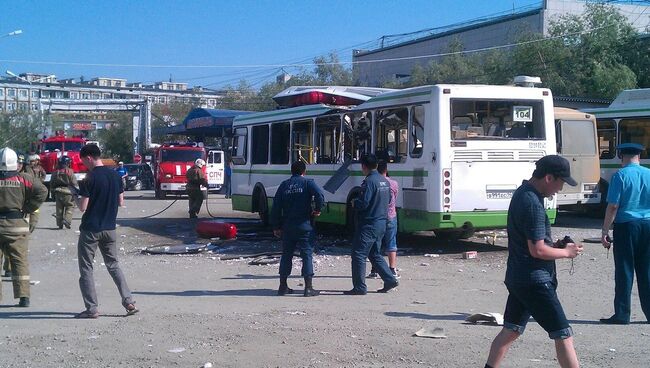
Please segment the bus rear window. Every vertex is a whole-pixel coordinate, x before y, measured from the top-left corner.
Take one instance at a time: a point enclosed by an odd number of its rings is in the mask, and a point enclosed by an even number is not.
[[[473,99],[451,99],[451,134],[452,140],[537,140],[545,138],[544,114],[542,101],[528,100],[495,100]]]
[[[198,150],[162,150],[161,161],[164,162],[193,162],[199,158],[203,158],[203,152]]]

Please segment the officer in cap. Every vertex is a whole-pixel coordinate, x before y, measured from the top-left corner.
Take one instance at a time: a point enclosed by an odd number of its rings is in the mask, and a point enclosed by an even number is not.
[[[14,298],[20,298],[19,307],[28,307],[30,303],[30,294],[28,256],[29,214],[35,211],[40,206],[47,196],[47,188],[38,180],[17,171],[18,166],[16,152],[9,148],[1,148],[0,153],[0,248],[4,254],[8,254],[11,263]]]
[[[611,177],[607,197],[607,205],[604,222],[602,228],[602,245],[608,249],[614,244],[615,282],[614,313],[611,317],[600,319],[603,324],[630,324],[632,286],[635,270],[637,275],[637,284],[641,307],[647,320],[650,321],[650,169],[640,166],[640,156],[646,150],[642,145],[634,143],[623,143],[616,148],[622,161],[622,168]],[[609,235],[610,227],[613,223],[613,242]]]
[[[65,224],[66,229],[71,229],[72,214],[74,203],[71,187],[76,188],[78,187],[77,181],[73,171],[70,167],[72,161],[70,157],[66,156],[61,156],[58,161],[58,170],[53,173],[51,178],[50,185],[51,190],[54,194],[56,203],[56,211],[55,215],[58,228],[62,229]]]
[[[197,218],[203,201],[203,193],[200,186],[208,187],[208,184],[203,168],[206,162],[200,158],[195,160],[195,165],[186,171],[187,184],[186,188],[189,199],[189,218]]]

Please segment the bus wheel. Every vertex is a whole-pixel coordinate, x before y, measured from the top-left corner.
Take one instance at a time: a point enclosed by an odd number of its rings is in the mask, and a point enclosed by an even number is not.
[[[269,217],[268,204],[267,199],[265,194],[261,194],[257,197],[259,198],[258,207],[258,211],[260,219],[264,227],[269,225]]]

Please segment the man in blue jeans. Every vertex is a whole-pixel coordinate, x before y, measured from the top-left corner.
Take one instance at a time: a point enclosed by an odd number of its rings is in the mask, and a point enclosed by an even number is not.
[[[126,311],[126,315],[131,315],[138,312],[117,258],[116,235],[116,218],[119,206],[123,206],[124,201],[122,180],[117,172],[104,166],[100,157],[101,153],[99,148],[95,145],[87,145],[81,148],[79,155],[82,162],[89,170],[85,179],[79,183],[80,187],[78,197],[75,192],[75,200],[80,211],[84,212],[81,221],[78,245],[78,259],[80,275],[79,284],[86,310],[76,314],[76,318],[99,318],[98,302],[93,273],[93,265],[95,254],[98,247],[103,257],[104,263],[120,294],[122,304]]]
[[[570,166],[568,160],[556,155],[549,155],[538,160],[531,178],[523,183],[514,193],[509,207],[507,222],[508,244],[508,257],[505,283],[509,292],[504,315],[504,327],[492,342],[486,368],[495,368],[499,366],[512,343],[522,334],[531,316],[548,334],[555,342],[557,358],[561,367],[578,367],[579,365],[572,338],[573,333],[556,293],[557,282],[555,260],[563,258],[573,258],[582,252],[582,246],[572,243],[553,242],[551,236],[551,225],[544,206],[544,198],[553,196],[562,189],[564,182],[574,187],[577,183],[570,177]]]
[[[305,178],[306,166],[303,161],[295,161],[291,167],[292,176],[280,184],[276,192],[273,202],[271,214],[271,222],[273,226],[275,236],[282,238],[283,244],[283,252],[281,257],[279,270],[280,278],[280,285],[277,294],[281,296],[294,292],[288,287],[287,280],[291,273],[294,250],[299,249],[302,260],[302,274],[305,282],[304,297],[310,297],[319,295],[319,291],[313,289],[312,283],[314,274],[312,261],[313,243],[313,228],[312,221],[314,217],[318,217],[324,202],[323,193],[313,180]],[[312,209],[312,199],[316,206]]]
[[[609,250],[613,242],[609,236],[609,228],[614,224],[614,241],[615,285],[614,314],[609,318],[599,319],[604,324],[629,324],[631,311],[631,294],[635,270],[637,275],[637,284],[640,303],[647,320],[650,321],[650,170],[640,165],[640,155],[645,149],[641,144],[625,143],[617,147],[622,162],[623,168],[613,175],[610,181],[607,197],[608,204],[602,229],[602,245]]]
[[[365,295],[368,291],[365,283],[366,259],[369,259],[372,265],[384,282],[384,287],[378,290],[381,294],[397,287],[399,283],[396,278],[391,272],[386,262],[380,253],[381,242],[385,233],[388,209],[391,195],[389,182],[377,172],[378,161],[374,154],[367,154],[361,157],[361,170],[366,177],[361,186],[360,196],[352,201],[352,206],[357,216],[357,224],[352,244],[352,253],[351,258],[353,289],[344,292],[345,295]]]
[[[399,189],[399,185],[396,181],[389,177],[387,163],[385,160],[379,160],[377,170],[389,183],[391,194],[391,200],[389,204],[387,216],[386,229],[381,244],[381,252],[385,252],[387,256],[389,268],[394,276],[399,279],[401,277],[396,273],[397,251],[397,244],[396,240],[397,232],[397,216],[396,209],[397,197]],[[375,269],[373,267],[367,278],[377,278],[379,277]]]

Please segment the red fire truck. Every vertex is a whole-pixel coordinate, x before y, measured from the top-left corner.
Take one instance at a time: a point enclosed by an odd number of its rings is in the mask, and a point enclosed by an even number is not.
[[[42,139],[38,145],[38,150],[42,167],[46,172],[45,183],[49,186],[51,175],[57,168],[59,158],[63,156],[67,156],[71,158],[71,167],[76,175],[77,180],[82,180],[85,176],[88,170],[83,164],[79,156],[79,151],[88,141],[84,138],[75,136],[71,137],[66,137],[62,131],[57,131],[55,136]]]
[[[199,158],[206,160],[206,153],[204,147],[198,143],[166,143],[155,149],[154,154],[154,170],[155,192],[156,198],[161,199],[165,198],[167,194],[181,195],[186,193],[186,186],[187,182],[186,175],[187,170],[194,165],[195,160]],[[203,169],[205,173],[206,168],[204,165]]]

